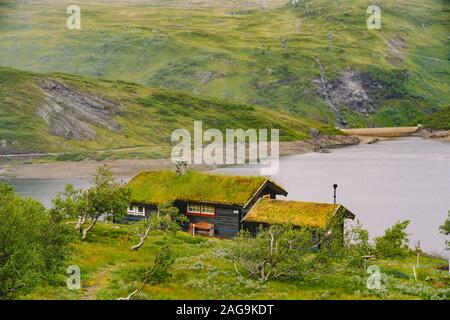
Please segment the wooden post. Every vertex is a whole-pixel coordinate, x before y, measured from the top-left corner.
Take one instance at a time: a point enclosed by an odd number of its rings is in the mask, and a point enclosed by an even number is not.
[[[421,247],[421,242],[419,241],[417,241],[415,247],[415,248],[417,255],[416,267],[419,268],[419,263],[420,253],[422,252]]]
[[[367,270],[367,262],[370,258],[371,259],[376,257],[372,255],[366,255],[361,257],[364,259],[364,275],[366,274]]]

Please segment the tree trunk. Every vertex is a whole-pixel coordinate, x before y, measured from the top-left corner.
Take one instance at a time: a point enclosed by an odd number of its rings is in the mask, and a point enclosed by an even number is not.
[[[97,215],[88,228],[82,229],[82,240],[85,240],[87,236],[87,233],[93,228],[97,221],[99,217],[99,215]]]
[[[144,279],[144,280],[140,288],[139,288],[135,290],[126,297],[124,298],[120,298],[117,300],[130,300],[134,297],[140,294],[142,291],[144,287],[147,283],[149,279],[148,276]]]
[[[122,298],[117,299],[119,300],[130,300],[135,296],[139,295],[141,291],[141,288],[139,288],[135,290],[126,297]]]
[[[151,229],[151,226],[149,226],[141,237],[140,240],[140,242],[136,245],[132,246],[131,249],[133,251],[137,251],[144,243]]]
[[[85,211],[82,217],[78,219],[77,223],[75,227],[76,230],[79,230],[80,234],[82,231],[82,227],[86,221],[87,217],[87,212]]]
[[[149,225],[143,235],[141,236],[140,241],[137,245],[131,247],[132,252],[133,251],[137,251],[143,245],[145,241],[148,236],[148,235],[151,230],[151,225]],[[156,213],[158,216],[159,218],[160,214],[160,210],[158,209]]]

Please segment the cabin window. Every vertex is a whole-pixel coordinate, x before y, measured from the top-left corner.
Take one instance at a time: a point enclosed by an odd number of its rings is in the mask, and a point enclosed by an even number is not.
[[[145,215],[145,207],[143,206],[137,206],[137,208],[136,213],[141,215]]]
[[[215,215],[215,207],[210,205],[201,205],[189,203],[187,212],[189,213],[207,215]]]
[[[215,213],[215,208],[214,206],[206,205],[202,205],[202,212],[203,214],[207,214],[214,215]]]
[[[139,205],[137,206],[129,206],[127,212],[128,210],[128,214],[131,215],[145,216],[145,206]]]
[[[201,213],[201,206],[196,204],[193,204],[189,203],[188,206],[188,212],[191,213]]]

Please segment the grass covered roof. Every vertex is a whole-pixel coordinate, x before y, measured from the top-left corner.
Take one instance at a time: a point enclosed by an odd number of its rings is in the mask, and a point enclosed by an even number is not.
[[[295,226],[308,226],[320,228],[325,228],[329,220],[340,207],[344,209],[346,217],[352,218],[355,216],[342,206],[338,204],[333,204],[309,202],[287,201],[264,198],[261,198],[244,218],[243,221],[249,222],[273,224],[284,224],[289,223]]]
[[[128,184],[132,192],[132,201],[137,203],[156,204],[162,204],[176,200],[193,201],[243,206],[248,202],[267,179],[263,177],[216,175],[195,171],[188,171],[186,174],[178,176],[174,171],[144,171],[135,176]]]

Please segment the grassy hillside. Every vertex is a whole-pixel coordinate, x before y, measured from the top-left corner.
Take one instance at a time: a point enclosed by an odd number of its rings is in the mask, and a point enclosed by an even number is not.
[[[185,128],[192,132],[195,120],[203,120],[203,130],[210,128],[244,128],[279,128],[281,140],[301,140],[308,137],[310,128],[316,128],[323,133],[337,133],[332,127],[309,121],[287,112],[277,112],[263,107],[232,103],[216,98],[206,98],[173,90],[155,89],[121,81],[93,80],[81,77],[62,74],[51,74],[45,75],[0,67],[0,153],[25,152],[77,152],[108,149],[130,148],[138,146],[148,147],[150,156],[168,155],[170,150],[170,139],[172,131],[177,128]]]
[[[287,1],[265,1],[270,5],[263,9],[256,0],[252,6],[244,6],[242,1],[175,1],[140,0],[131,5],[120,1],[110,0],[106,3],[84,0],[79,1],[82,12],[82,30],[67,30],[65,26],[67,2],[46,0],[37,4],[19,4],[15,1],[7,0],[0,3],[0,64],[40,72],[63,72],[94,77],[138,82],[143,85],[178,89],[242,103],[265,105],[278,110],[289,110],[301,115],[333,124],[341,120],[349,126],[387,126],[408,124],[425,114],[433,112],[447,105],[450,99],[449,80],[450,71],[448,34],[450,17],[449,2],[444,0],[381,0],[377,2],[382,11],[382,29],[368,31],[366,27],[368,1],[359,0],[349,1],[335,0],[299,1],[295,7],[287,5]]]
[[[370,262],[380,267],[382,274],[382,280],[387,289],[379,291],[367,289],[363,269],[347,269],[342,266],[337,266],[331,271],[327,271],[303,280],[273,280],[263,283],[247,278],[237,277],[232,263],[223,259],[223,249],[234,244],[232,240],[223,240],[211,238],[193,237],[181,232],[174,236],[165,237],[161,234],[151,234],[142,248],[136,252],[131,252],[130,247],[136,243],[137,238],[128,225],[97,224],[89,242],[80,242],[76,244],[73,260],[69,263],[80,266],[82,290],[67,290],[66,285],[66,275],[62,273],[59,281],[40,288],[23,298],[32,299],[116,299],[126,296],[140,285],[132,279],[133,273],[138,269],[152,266],[157,250],[167,244],[173,247],[177,257],[173,277],[165,282],[154,286],[146,285],[139,299],[328,299],[448,299],[448,271],[438,269],[448,265],[445,260],[425,256],[421,256],[421,267],[417,269],[418,279],[414,280],[412,267],[416,262],[414,254],[403,261],[389,260],[378,260]]]
[[[437,112],[430,115],[424,116],[423,117],[419,119],[420,123],[424,125],[427,128],[442,130],[450,130],[450,106],[447,107]]]

